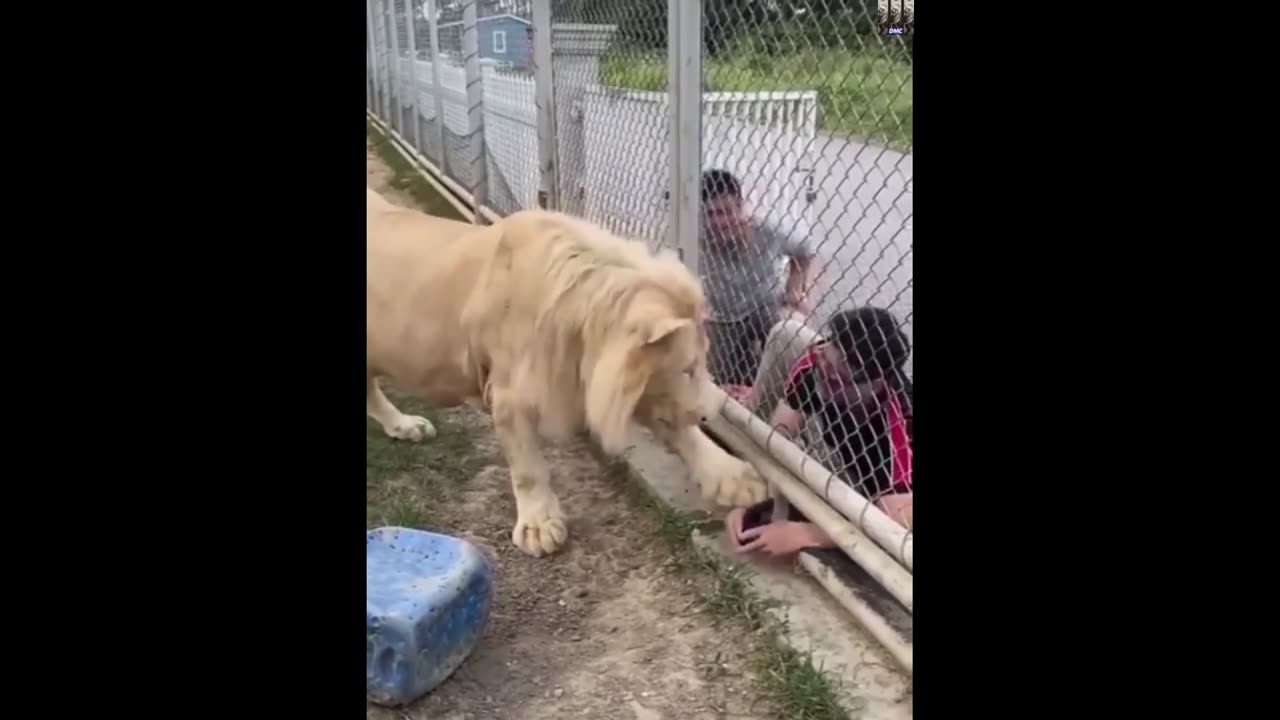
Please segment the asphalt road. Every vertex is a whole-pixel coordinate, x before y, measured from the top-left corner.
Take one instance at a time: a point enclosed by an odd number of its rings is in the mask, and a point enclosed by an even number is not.
[[[816,244],[823,269],[819,286],[815,289],[816,319],[824,319],[838,308],[872,304],[889,309],[905,322],[911,335],[913,283],[913,182],[913,155],[819,133],[808,154],[814,163],[814,188],[817,194],[809,210],[811,236]]]

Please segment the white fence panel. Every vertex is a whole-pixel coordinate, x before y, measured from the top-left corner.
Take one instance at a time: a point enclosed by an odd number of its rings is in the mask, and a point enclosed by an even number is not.
[[[816,134],[816,92],[773,92],[705,93],[703,113],[703,168],[727,168],[741,180],[748,204],[760,219],[788,231],[808,233],[810,221],[810,176],[809,149]],[[668,94],[592,86],[584,94],[583,123],[585,150],[584,208],[587,217],[621,234],[644,238],[656,244],[665,238],[668,177]],[[618,122],[617,118],[631,118],[630,122]]]
[[[490,199],[495,208],[506,213],[525,208],[535,207],[537,203],[538,177],[537,111],[534,93],[534,79],[530,76],[486,67],[483,73],[485,142],[490,165],[489,169]]]
[[[666,94],[593,86],[585,91],[582,123],[585,169],[582,186],[585,217],[620,235],[646,239],[656,248],[665,238],[667,220],[665,195],[669,178],[667,100]],[[619,122],[618,117],[630,120]]]

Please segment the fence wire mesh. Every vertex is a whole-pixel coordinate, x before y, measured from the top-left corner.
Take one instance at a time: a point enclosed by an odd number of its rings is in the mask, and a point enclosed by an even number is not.
[[[910,529],[910,483],[912,288],[912,76],[911,37],[881,34],[874,4],[860,0],[764,3],[747,0],[705,0],[703,34],[704,101],[701,271],[712,306],[710,367],[717,380],[781,432],[790,435],[823,465]]]
[[[508,3],[481,4],[478,46],[481,54],[483,99],[483,120],[489,205],[503,216],[527,207],[537,207],[538,173],[537,109],[534,96],[533,66],[531,61],[532,17],[531,3]]]
[[[428,159],[438,165],[443,164],[442,151],[441,120],[436,100],[435,71],[431,49],[432,24],[427,20],[428,4],[425,0],[409,0],[412,16],[412,31],[411,46],[413,61],[411,66],[415,105],[410,109],[417,117],[411,125],[416,133],[413,137],[415,147]]]
[[[711,369],[718,383],[805,448],[815,459],[911,530],[910,481],[912,298],[912,35],[885,35],[876,5],[898,10],[902,22],[914,28],[914,3],[861,0],[702,0],[701,207],[697,265],[711,304]],[[537,26],[534,0],[369,0],[369,99],[371,110],[449,179],[501,215],[538,205],[539,190],[555,185],[558,208],[655,246],[671,244],[671,185],[674,139],[671,112],[678,74],[668,61],[669,22],[688,10],[688,0],[547,0],[549,24]],[[537,67],[535,45],[550,41],[550,68]],[[539,104],[538,83],[550,84],[547,102]]]
[[[553,34],[552,39],[561,206],[567,211],[588,218],[623,236],[646,239],[655,249],[668,241],[667,192],[669,177],[669,96],[666,90],[667,2],[592,2],[588,0],[563,0],[552,3]],[[653,71],[643,84],[619,83],[619,74],[639,65]]]

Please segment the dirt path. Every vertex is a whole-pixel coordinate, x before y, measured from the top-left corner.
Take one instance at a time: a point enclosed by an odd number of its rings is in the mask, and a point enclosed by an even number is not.
[[[779,716],[750,688],[748,644],[729,628],[717,629],[699,607],[692,583],[670,568],[656,518],[631,504],[618,481],[603,469],[586,446],[547,449],[554,486],[569,517],[571,538],[568,548],[550,558],[536,559],[524,555],[509,542],[515,511],[508,471],[495,442],[489,417],[470,409],[432,410],[393,394],[393,400],[405,411],[427,415],[437,426],[439,437],[423,446],[391,442],[369,421],[367,440],[367,519],[369,526],[404,524],[466,537],[481,546],[497,563],[497,595],[490,623],[474,654],[450,679],[420,702],[397,711],[369,705],[368,718],[453,720],[490,718],[503,720],[580,718],[654,720],[710,720],[714,718],[770,718]],[[370,148],[367,183],[376,190],[386,191],[393,174]],[[404,192],[388,191],[394,202],[412,204]]]

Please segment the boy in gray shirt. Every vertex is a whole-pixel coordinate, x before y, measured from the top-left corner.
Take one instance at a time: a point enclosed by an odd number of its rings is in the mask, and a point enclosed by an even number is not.
[[[755,222],[744,211],[740,182],[726,170],[707,170],[702,177],[701,195],[703,217],[700,250],[700,269],[711,316],[707,324],[710,346],[707,369],[719,385],[747,385],[753,381],[764,341],[773,325],[779,321],[783,305],[801,309],[806,299],[808,275],[814,253],[808,238],[794,237],[773,227]],[[784,256],[788,259],[785,283],[780,276],[779,263]]]

